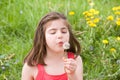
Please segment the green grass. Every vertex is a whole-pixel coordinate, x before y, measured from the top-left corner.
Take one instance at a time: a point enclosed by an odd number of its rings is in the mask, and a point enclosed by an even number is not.
[[[20,80],[21,76],[21,72],[23,64],[23,60],[25,56],[29,51],[32,45],[34,33],[37,25],[41,17],[45,15],[47,12],[54,11],[58,11],[64,13],[68,18],[71,24],[73,29],[75,32],[77,37],[81,44],[82,48],[82,52],[81,56],[83,60],[84,70],[84,80],[119,80],[120,76],[120,40],[116,40],[117,37],[120,37],[120,26],[117,26],[115,22],[115,17],[119,17],[120,19],[120,15],[116,16],[112,10],[113,7],[120,6],[120,1],[118,0],[91,0],[96,4],[92,7],[100,12],[99,13],[98,17],[100,18],[99,24],[98,22],[97,27],[92,28],[87,25],[83,12],[88,10],[91,8],[88,2],[88,0],[28,0],[30,1],[24,0],[0,0],[0,80]],[[114,20],[110,21],[106,20],[107,16],[108,16],[110,15],[114,16]],[[105,39],[109,41],[109,44],[106,45],[102,43],[102,40],[106,40]],[[75,12],[74,16],[69,15],[70,10]],[[112,48],[116,48],[116,52],[110,52],[111,47]],[[84,32],[81,34],[77,34],[81,32]]]

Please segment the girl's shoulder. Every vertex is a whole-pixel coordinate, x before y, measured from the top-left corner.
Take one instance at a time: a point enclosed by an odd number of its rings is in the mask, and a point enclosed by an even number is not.
[[[33,80],[31,79],[35,79],[37,72],[37,66],[30,66],[26,63],[24,63],[22,70],[22,78],[25,78],[22,80],[28,79]]]

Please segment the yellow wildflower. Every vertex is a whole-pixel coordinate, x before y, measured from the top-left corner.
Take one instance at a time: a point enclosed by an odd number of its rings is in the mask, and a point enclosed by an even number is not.
[[[95,11],[95,9],[90,9],[89,11],[92,13],[96,12]]]
[[[87,11],[83,12],[83,15],[85,15],[89,13],[90,12]]]
[[[113,14],[120,15],[120,11],[115,11],[117,12],[113,12],[115,13]]]
[[[96,27],[96,24],[92,22],[88,24],[90,25],[88,26],[92,27]]]
[[[107,20],[113,20],[113,16],[109,16],[108,15]]]
[[[100,19],[99,18],[95,18],[93,21],[94,23],[98,23]]]
[[[74,15],[76,13],[72,11],[68,13],[70,14],[68,15]]]
[[[109,43],[108,40],[104,40],[102,41],[104,44],[108,44]]]
[[[95,17],[93,16],[89,17],[92,19]]]
[[[93,23],[93,22],[89,20],[88,22],[87,20],[87,24],[89,24]]]
[[[94,13],[95,15],[99,14],[99,11],[95,11]]]
[[[120,41],[120,37],[115,38],[119,41]]]
[[[120,21],[116,21],[116,23],[119,27],[120,25]]]
[[[113,7],[112,10],[115,11],[117,10],[117,7]]]
[[[90,18],[86,18],[86,21],[90,21]]]
[[[85,15],[89,16],[93,16],[93,14],[92,13],[88,13]]]
[[[120,21],[120,18],[117,18],[118,21]]]
[[[116,49],[115,48],[111,48],[110,51],[111,52],[116,52]]]
[[[112,10],[115,11],[120,10],[120,6],[116,7],[113,7]]]

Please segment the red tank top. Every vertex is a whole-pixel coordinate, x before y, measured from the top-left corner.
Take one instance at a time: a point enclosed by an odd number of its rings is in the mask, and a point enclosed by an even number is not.
[[[65,73],[64,73],[60,75],[50,75],[46,73],[43,65],[38,64],[37,68],[38,66],[38,73],[36,79],[37,80],[68,80],[67,74]],[[74,54],[70,52],[68,52],[68,58],[74,58]]]

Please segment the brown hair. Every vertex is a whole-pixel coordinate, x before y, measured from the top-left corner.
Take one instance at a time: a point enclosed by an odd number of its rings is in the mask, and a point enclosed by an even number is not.
[[[28,62],[26,63],[30,66],[33,66],[39,64],[46,65],[44,61],[45,56],[47,55],[46,50],[46,46],[45,33],[45,29],[44,25],[48,22],[52,20],[61,19],[65,20],[66,24],[66,25],[68,28],[70,36],[70,40],[69,41],[70,45],[71,45],[69,50],[67,51],[72,52],[78,56],[81,50],[80,44],[79,43],[75,37],[72,32],[71,27],[67,20],[67,19],[63,14],[56,12],[51,12],[49,13],[45,16],[42,18],[37,27],[36,32],[34,37],[34,41],[33,46],[31,50],[27,56],[25,57],[24,62]]]

